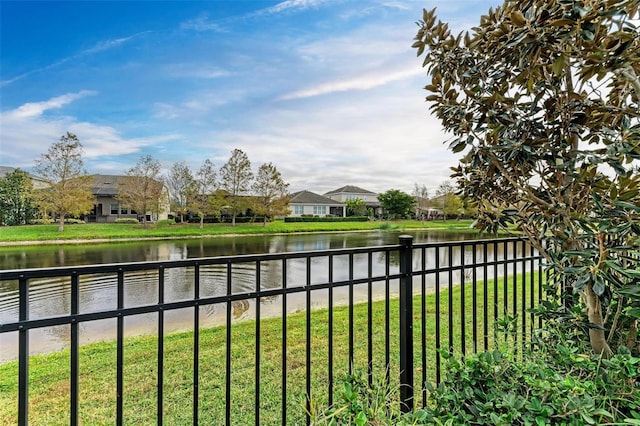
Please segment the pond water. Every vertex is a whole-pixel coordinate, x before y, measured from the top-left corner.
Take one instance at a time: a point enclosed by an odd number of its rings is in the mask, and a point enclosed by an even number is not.
[[[25,246],[0,248],[0,270],[166,260],[263,253],[276,253],[397,244],[399,232],[365,232],[219,237],[203,239],[173,240],[99,244]],[[44,279],[29,283],[29,319],[35,319],[63,315],[70,312],[69,280]],[[80,312],[93,312],[116,308],[116,282],[114,276],[83,276],[80,283]],[[157,303],[157,272],[142,271],[127,274],[125,278],[125,307]],[[60,326],[30,331],[30,352],[35,353],[49,352],[66,346],[70,338],[69,326]],[[189,268],[167,269],[165,298],[167,302],[192,298],[194,293],[194,270]],[[226,268],[221,265],[201,268],[200,289],[201,297],[226,294]],[[18,282],[0,282],[0,323],[15,322],[18,317]],[[81,324],[81,343],[115,338],[115,320],[104,320]],[[414,243],[476,239],[478,234],[440,231],[402,232],[414,236]],[[255,270],[253,264],[241,264],[233,267],[233,292],[255,291]],[[157,315],[149,314],[126,318],[125,325],[128,335],[155,333]],[[193,319],[193,309],[166,312],[166,331],[189,330]],[[266,262],[261,271],[261,288],[281,287],[282,283],[281,262]],[[201,325],[206,326],[224,324],[226,306],[210,305],[201,307]],[[0,336],[0,363],[17,357],[17,333],[5,333]],[[306,269],[303,259],[296,259],[287,267],[287,286],[304,284]],[[255,308],[247,301],[233,302],[233,316],[235,320],[251,319]],[[261,316],[281,315],[280,298],[264,299],[261,305]],[[337,256],[334,263],[334,279],[348,279],[348,256]],[[326,259],[318,259],[318,263],[312,263],[314,282],[326,281]],[[288,312],[304,309],[304,295],[299,294],[287,299]],[[367,257],[354,256],[354,275],[366,276]],[[326,292],[314,293],[314,308],[326,305]],[[346,288],[336,289],[334,299],[338,305],[346,301]],[[356,301],[366,298],[366,285],[355,290]],[[375,264],[373,275],[383,274],[384,260]],[[379,297],[383,290],[381,285],[373,297]]]

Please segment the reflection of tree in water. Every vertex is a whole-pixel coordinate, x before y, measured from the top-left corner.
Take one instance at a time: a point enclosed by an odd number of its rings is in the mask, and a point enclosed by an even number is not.
[[[232,315],[234,319],[239,319],[244,313],[248,311],[250,304],[248,300],[239,300],[237,301],[233,301],[231,302],[232,306]]]

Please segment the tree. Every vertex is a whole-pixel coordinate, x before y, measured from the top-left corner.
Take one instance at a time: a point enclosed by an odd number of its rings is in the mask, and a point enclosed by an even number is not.
[[[347,216],[367,216],[367,206],[363,200],[359,198],[354,199],[349,199],[345,201],[346,208],[347,212]]]
[[[265,227],[267,223],[267,217],[273,217],[279,215],[285,216],[289,214],[289,203],[288,190],[289,184],[284,181],[280,173],[272,163],[265,163],[260,166],[255,180],[253,183],[253,190],[255,195],[254,212],[259,215],[263,215]]]
[[[414,45],[431,79],[426,88],[431,110],[453,136],[448,147],[463,156],[453,173],[465,195],[477,201],[480,227],[492,230],[515,223],[550,263],[551,282],[559,283],[562,294],[585,307],[589,339],[594,352],[608,356],[616,342],[638,350],[638,319],[640,315],[640,274],[637,269],[637,258],[640,251],[640,194],[638,160],[640,156],[640,78],[640,33],[636,27],[639,4],[637,0],[604,1],[510,0],[481,18],[480,23],[471,33],[452,36],[446,23],[436,22],[435,10],[424,11]],[[581,310],[545,302],[548,316],[570,318]]]
[[[57,214],[59,223],[58,232],[64,231],[64,218],[69,215],[73,216],[88,213],[96,202],[91,190],[93,178],[84,170],[82,156],[83,150],[82,145],[76,135],[68,132],[59,139],[59,141],[52,144],[46,152],[36,162],[35,173],[48,183],[48,187],[36,192],[36,203],[45,211]]]
[[[218,186],[216,172],[213,163],[207,158],[200,167],[188,189],[187,196],[187,205],[189,209],[197,213],[200,220],[200,228],[203,228],[204,218],[207,214],[212,214],[219,213],[222,204],[219,194],[217,194]]]
[[[173,164],[165,180],[170,193],[172,208],[175,212],[179,214],[181,223],[184,221],[184,215],[187,205],[187,195],[190,187],[193,183],[194,179],[193,175],[188,165],[184,161],[180,161]]]
[[[399,218],[404,218],[410,215],[411,211],[413,211],[415,201],[412,196],[396,189],[391,189],[378,195],[378,199],[381,203],[381,207],[385,210],[388,217],[392,219]]]
[[[430,206],[429,195],[429,191],[425,185],[418,185],[416,182],[414,185],[414,189],[412,194],[415,200],[416,216],[423,220],[428,217],[428,211]]]
[[[253,174],[251,170],[251,164],[247,156],[242,150],[234,149],[230,158],[226,164],[220,169],[222,188],[228,192],[229,200],[228,209],[232,216],[232,224],[234,227],[237,214],[244,210],[247,204],[246,199],[243,198],[250,188],[251,182],[253,178]]]
[[[450,217],[457,217],[463,213],[463,203],[460,197],[456,194],[456,190],[451,182],[446,181],[440,184],[436,192],[436,196],[440,202],[443,214],[443,218],[446,219]]]
[[[125,176],[118,181],[118,193],[116,197],[121,204],[130,208],[142,216],[143,226],[147,227],[147,221],[146,217],[148,212],[158,212],[160,208],[161,198],[164,189],[164,185],[160,180],[160,163],[149,155],[143,155],[134,166],[127,171]]]
[[[26,224],[34,218],[36,209],[33,196],[33,184],[28,174],[20,169],[17,169],[0,178],[0,225],[7,225],[12,226]]]

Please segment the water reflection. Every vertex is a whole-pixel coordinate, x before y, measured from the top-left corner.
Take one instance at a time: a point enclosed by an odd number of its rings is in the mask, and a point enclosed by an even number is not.
[[[76,245],[0,248],[0,270],[15,269],[181,259],[233,255],[288,252],[397,244],[398,232],[371,232],[231,237],[90,245]],[[305,258],[262,262],[260,269],[260,285],[262,289],[300,286],[306,284],[308,267],[311,272],[311,283],[327,282],[330,274],[335,281],[349,280],[349,255],[333,256],[331,269],[328,258],[312,258],[309,267]],[[200,267],[200,294],[202,298],[256,290],[256,272],[254,263],[240,263],[232,266],[230,283],[226,264]],[[35,319],[67,314],[70,310],[70,279],[43,279],[29,283],[29,319]],[[80,278],[80,313],[88,313],[116,308],[116,275],[93,275]],[[128,307],[158,303],[158,271],[140,271],[125,273],[124,305]],[[195,268],[165,269],[164,301],[169,302],[191,299],[195,296]],[[30,346],[32,353],[56,350],[69,342],[69,326],[54,327],[30,332]],[[0,282],[0,323],[15,322],[18,317],[18,282]],[[375,252],[370,261],[367,254],[353,255],[353,278],[367,278],[370,269],[374,276],[384,274],[386,267],[384,255]],[[80,324],[81,343],[115,338],[115,319]],[[154,333],[157,328],[157,313],[126,318],[127,335]],[[185,309],[165,313],[167,331],[190,329],[193,319],[193,309]],[[227,305],[219,304],[200,307],[200,318],[203,326],[225,323]],[[437,232],[413,232],[415,242],[473,239],[477,234]],[[440,264],[470,263],[474,255],[469,247],[461,257],[459,248],[440,249]],[[17,333],[0,335],[0,362],[16,357]],[[235,320],[255,317],[255,301],[239,301],[231,303],[231,315]],[[261,316],[281,315],[281,305],[278,297],[270,298],[261,298]],[[435,267],[435,253],[426,253],[425,260],[418,254],[414,256],[415,267]],[[299,294],[287,299],[289,312],[304,309],[304,294]],[[328,296],[326,291],[314,291],[313,306],[324,306]],[[338,288],[334,294],[336,304],[344,303],[347,298],[347,288]],[[366,286],[359,286],[355,291],[356,300],[365,300],[367,292]],[[392,253],[390,260],[390,274],[397,271],[397,253]],[[375,283],[374,297],[380,297],[385,288]],[[457,282],[464,278],[457,272],[450,276]],[[488,256],[494,256],[490,245]],[[286,266],[286,282],[282,280]]]

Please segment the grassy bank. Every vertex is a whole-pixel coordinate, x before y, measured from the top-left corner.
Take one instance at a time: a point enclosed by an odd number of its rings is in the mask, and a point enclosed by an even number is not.
[[[238,224],[234,227],[229,224],[205,224],[203,228],[196,224],[175,224],[167,221],[154,224],[149,224],[146,228],[138,224],[93,223],[87,224],[67,224],[63,232],[57,232],[57,224],[45,225],[32,225],[9,227],[0,227],[0,242],[6,243],[32,241],[55,241],[136,239],[153,238],[181,238],[204,237],[234,234],[260,234],[306,232],[335,231],[348,231],[386,229],[392,230],[417,229],[469,229],[471,221],[467,220],[453,221],[455,220],[426,222],[416,221],[404,221],[382,222],[378,221],[362,222],[335,222],[286,223],[282,221],[276,221],[269,223],[265,226],[261,223]]]
[[[311,312],[311,342],[306,339],[306,316],[305,312],[287,316],[287,402],[288,424],[303,424],[306,368],[305,360],[307,348],[311,350],[312,397],[316,404],[323,405],[327,402],[328,371],[328,309],[318,309]],[[115,414],[116,386],[116,342],[103,342],[80,347],[80,424],[113,424]],[[152,336],[126,338],[124,349],[124,414],[127,424],[156,424],[157,338]],[[67,424],[69,413],[69,350],[34,357],[30,360],[30,425]],[[191,424],[193,377],[193,332],[167,334],[164,338],[164,423],[174,425]],[[225,415],[226,341],[226,327],[215,327],[201,331],[200,344],[199,412],[201,424],[219,424]],[[232,424],[254,424],[254,418],[256,335],[256,321],[236,322],[231,328],[231,410]],[[260,398],[261,424],[277,424],[281,423],[282,321],[279,317],[260,321]],[[372,328],[368,330],[369,304],[356,304],[353,310],[354,370],[367,370],[368,335],[372,337],[373,371],[377,377],[385,374],[385,302],[381,301],[371,304]],[[414,297],[415,382],[418,387],[424,370],[428,381],[435,381],[435,294],[427,294],[424,299],[425,308],[426,364],[421,365],[422,314],[423,296]],[[465,286],[464,321],[466,332],[462,336],[461,287],[456,287],[451,291],[454,348],[458,351],[464,339],[468,352],[474,348],[472,287],[469,283]],[[17,419],[17,361],[0,365],[0,424],[15,424]],[[334,307],[333,312],[334,373],[338,379],[348,371],[349,311],[348,307]],[[479,282],[476,301],[478,346],[482,351],[484,295],[488,301],[488,338],[490,347],[494,347],[494,284],[490,280],[485,287]],[[398,367],[398,303],[394,298],[390,303],[390,369],[392,380],[397,382]],[[441,345],[446,348],[449,337],[448,290],[440,292],[440,315]],[[505,293],[510,308],[513,295],[513,277],[505,284],[501,278],[497,284],[498,316],[503,317]]]

